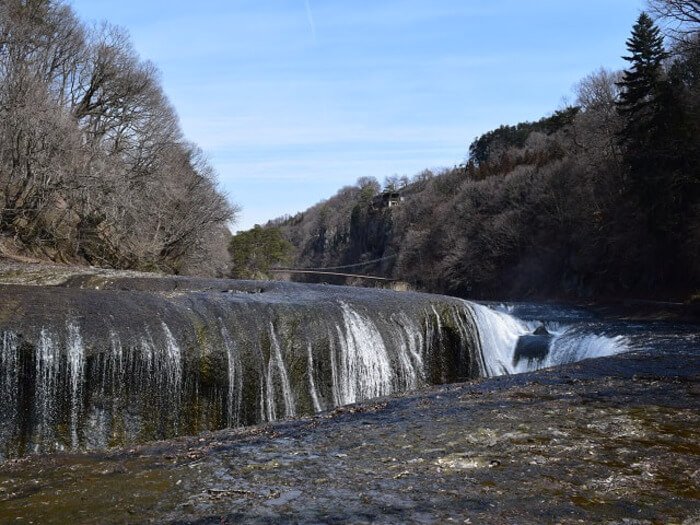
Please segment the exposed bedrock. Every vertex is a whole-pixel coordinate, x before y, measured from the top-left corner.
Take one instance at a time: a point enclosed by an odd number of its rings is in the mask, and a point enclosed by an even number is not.
[[[464,301],[438,296],[329,286],[162,278],[109,278],[82,275],[59,287],[0,285],[0,407],[2,414],[0,453],[3,457],[65,449],[99,448],[307,414],[341,405],[423,386],[479,376],[484,371],[472,315]]]
[[[355,402],[433,385],[480,377],[520,372],[624,350],[624,340],[569,329],[561,325],[554,326],[549,340],[538,342],[536,355],[516,350],[537,327],[537,322],[523,320],[493,308],[445,296],[307,284],[114,275],[82,273],[46,285],[0,284],[0,458],[71,449],[96,449],[304,415]]]

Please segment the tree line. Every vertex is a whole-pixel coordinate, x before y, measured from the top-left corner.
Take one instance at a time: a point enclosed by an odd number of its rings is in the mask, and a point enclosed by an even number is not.
[[[57,0],[0,0],[0,250],[66,262],[87,263],[100,266],[192,273],[221,274],[229,265],[226,247],[230,236],[225,226],[237,213],[217,187],[214,171],[199,148],[184,139],[175,111],[163,92],[155,65],[139,58],[125,32],[106,23],[92,28],[81,22],[67,3]]]
[[[575,103],[540,120],[501,127],[474,139],[465,165],[435,173],[426,171],[409,180],[394,178],[382,186],[374,179],[362,178],[333,197],[297,215],[272,221],[265,227],[278,230],[294,247],[294,266],[303,267],[334,266],[393,256],[365,269],[369,273],[404,280],[423,290],[485,298],[645,296],[687,298],[699,292],[700,276],[700,2],[694,0],[652,0],[649,13],[639,15],[627,44],[627,68],[623,71],[598,70],[578,82]],[[405,200],[395,207],[377,209],[372,200],[384,190],[399,190]]]

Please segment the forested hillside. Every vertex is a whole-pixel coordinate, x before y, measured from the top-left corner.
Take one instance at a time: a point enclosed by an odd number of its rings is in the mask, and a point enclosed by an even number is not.
[[[437,173],[423,172],[410,179],[388,179],[382,188],[375,179],[362,178],[333,197],[297,215],[270,222],[267,228],[278,228],[295,247],[295,267],[335,267],[380,259],[353,271],[405,280],[419,289],[480,298],[577,297],[635,296],[688,298],[699,291],[700,272],[700,7],[697,2],[671,2],[655,1],[657,19],[675,31],[665,40],[651,17],[641,14],[628,41],[627,69],[621,73],[600,69],[579,82],[574,105],[557,111],[539,121],[501,127],[473,140],[465,165]],[[387,204],[386,196],[398,189],[401,199]],[[322,281],[340,282],[324,275]],[[679,5],[687,11],[673,10]]]
[[[152,63],[140,59],[124,32],[107,24],[92,28],[80,22],[66,2],[51,0],[0,0],[0,255],[11,254],[112,267],[213,274],[223,272],[228,264],[226,246],[229,236],[226,224],[236,212],[217,189],[213,171],[199,149],[184,139],[176,115],[161,88],[158,71]]]

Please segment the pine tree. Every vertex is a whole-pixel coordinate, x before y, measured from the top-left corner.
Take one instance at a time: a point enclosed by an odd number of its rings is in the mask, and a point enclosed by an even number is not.
[[[630,141],[636,146],[644,146],[638,142],[647,142],[643,139],[649,136],[650,128],[659,110],[659,98],[661,93],[662,63],[666,55],[663,45],[663,39],[658,28],[647,14],[642,12],[632,30],[632,35],[627,41],[627,48],[631,55],[622,57],[632,64],[630,68],[624,71],[623,81],[618,84],[622,89],[621,95],[618,104],[618,110],[626,119],[627,124],[622,134],[623,142]]]
[[[665,256],[669,251],[667,235],[672,224],[673,194],[663,153],[667,140],[665,120],[668,103],[668,84],[664,79],[663,61],[666,57],[660,30],[646,13],[642,12],[633,27],[632,34],[627,43],[628,56],[622,57],[630,63],[629,69],[625,70],[622,81],[618,85],[622,91],[617,105],[618,111],[625,121],[625,125],[619,136],[619,142],[623,149],[628,171],[627,183],[625,189],[632,202],[638,206],[637,218],[646,224],[647,238],[645,242],[649,251],[644,271],[644,280],[650,288],[661,282],[668,273],[667,269],[669,258]]]
[[[618,85],[621,89],[621,95],[617,105],[618,111],[625,120],[625,125],[619,137],[629,169],[628,188],[631,197],[636,198],[641,207],[640,212],[646,216],[649,232],[662,229],[663,209],[667,207],[667,183],[661,153],[665,149],[666,135],[666,109],[668,100],[668,83],[664,81],[663,61],[666,57],[660,30],[646,13],[642,12],[633,27],[632,34],[627,41],[627,49],[631,55],[622,57],[631,64],[630,68],[624,71],[623,79]]]

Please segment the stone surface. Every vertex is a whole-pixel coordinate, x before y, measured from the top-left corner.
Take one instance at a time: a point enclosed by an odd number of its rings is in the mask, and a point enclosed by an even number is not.
[[[418,392],[342,407],[319,415],[240,430],[230,430],[103,453],[42,456],[9,461],[0,467],[0,522],[32,523],[273,523],[280,522],[339,523],[697,523],[700,519],[699,383],[700,355],[696,337],[675,338],[672,333],[647,350],[582,362],[557,369],[425,389]]]
[[[12,271],[0,264],[0,415],[0,460],[28,454],[121,446],[304,414],[430,384],[440,384],[479,376],[483,369],[470,308],[460,299],[436,295],[311,284],[141,275],[90,269],[14,265]]]
[[[644,304],[631,314],[624,309],[603,309],[604,315],[623,319],[636,351],[621,355],[590,360],[560,368],[436,387],[336,408],[316,415],[246,428],[220,431],[98,452],[63,453],[8,460],[0,465],[0,523],[309,523],[539,523],[700,524],[699,372],[700,368],[700,331],[683,307],[667,306],[663,315],[647,313],[657,306]],[[243,295],[273,295],[280,306],[309,299],[295,289],[268,283],[238,283],[130,274],[112,271],[0,263],[0,291],[35,285],[36,291],[21,291],[32,298],[128,296],[129,303],[154,292],[169,304],[185,300],[183,292],[223,295],[228,303]],[[516,314],[533,320],[552,313],[552,305],[516,305]],[[6,296],[5,312],[8,319],[17,316]],[[564,309],[562,322],[570,322],[571,309]]]

